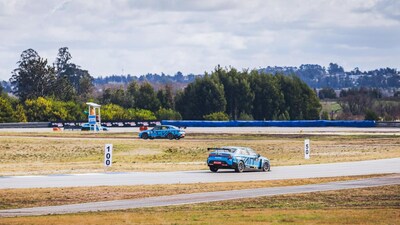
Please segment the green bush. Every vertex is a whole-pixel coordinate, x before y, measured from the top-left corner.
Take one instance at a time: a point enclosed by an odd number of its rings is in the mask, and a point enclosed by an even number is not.
[[[168,109],[160,108],[155,114],[158,120],[181,120],[182,118],[181,114],[178,112],[171,109]]]
[[[215,112],[204,116],[205,121],[206,120],[217,121],[225,121],[229,120],[229,116],[226,113],[222,112]]]
[[[50,119],[51,121],[66,120],[73,120],[69,115],[67,109],[64,107],[65,103],[66,102],[57,101],[53,101],[52,104],[52,111]]]
[[[379,117],[378,116],[374,111],[370,110],[366,110],[365,115],[365,120],[370,120],[375,121],[379,120]]]
[[[18,104],[16,107],[16,109],[14,113],[14,117],[16,122],[27,122],[27,119],[24,108],[23,107],[21,104]]]
[[[42,97],[40,97],[36,99],[28,99],[25,101],[26,115],[28,119],[28,121],[50,121],[53,117],[53,104],[51,100],[46,99]]]
[[[128,109],[128,112],[130,119],[137,120],[156,120],[156,115],[155,117],[154,113],[149,110],[143,109]]]
[[[130,119],[129,116],[130,118],[128,111],[121,107],[121,106],[114,104],[108,104],[101,107],[101,119],[104,120],[123,120]]]
[[[13,110],[11,103],[4,98],[0,97],[0,122],[12,122],[14,121]]]
[[[254,120],[253,116],[245,113],[241,113],[239,117],[239,120]]]
[[[83,113],[83,109],[81,105],[72,101],[67,102],[54,100],[55,99],[47,98],[40,97],[36,99],[29,99],[25,101],[25,112],[20,108],[16,107],[16,115],[15,116],[17,121],[24,121],[24,116],[26,121],[57,121],[62,120],[66,121],[71,120],[78,120],[87,119]]]
[[[324,120],[329,120],[329,113],[327,111],[323,111],[321,115],[321,119]]]

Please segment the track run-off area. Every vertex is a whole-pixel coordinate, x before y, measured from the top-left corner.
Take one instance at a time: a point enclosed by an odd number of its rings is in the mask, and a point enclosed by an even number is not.
[[[376,187],[388,185],[400,185],[400,174],[396,174],[377,178],[364,179],[338,182],[295,186],[249,189],[228,191],[206,192],[190,194],[185,194],[166,196],[145,198],[129,200],[121,200],[109,201],[53,206],[27,208],[4,210],[0,210],[0,217],[30,216],[34,216],[56,214],[63,214],[83,212],[92,212],[116,210],[123,210],[137,208],[167,206],[189,204],[230,200],[246,198],[250,198],[288,194],[308,193],[312,192],[340,190],[358,188]]]
[[[88,173],[17,176],[0,175],[0,189],[50,188],[110,186],[149,185],[170,184],[191,184],[280,180],[334,177],[380,174],[388,174],[387,176],[355,180],[294,186],[225,191],[221,191],[174,195],[133,199],[106,201],[90,202],[75,204],[0,210],[0,217],[31,216],[40,215],[103,211],[188,204],[267,196],[337,190],[395,185],[400,185],[400,158],[392,158],[346,162],[312,164],[283,166],[274,166],[272,163],[270,172],[250,172],[236,173],[232,170],[221,170],[216,173],[205,170],[159,172],[112,172]],[[213,133],[217,135],[222,134],[242,134],[250,135],[255,134],[272,134],[277,135],[286,134],[337,135],[363,135],[372,136],[385,135],[396,136],[400,133],[398,128],[301,128],[297,127],[289,128],[270,127],[266,128],[187,128],[187,134],[204,134]],[[67,137],[57,136],[42,137],[33,135],[28,138],[39,139],[58,139],[63,140],[67,139],[74,140],[87,139],[87,137]],[[130,132],[137,133],[137,129],[129,128],[111,129],[111,132]],[[49,130],[39,129],[27,131],[27,136],[32,132],[52,132]],[[102,136],[98,139],[105,139],[119,141],[118,137],[111,138]],[[19,133],[23,130],[2,130],[1,131],[6,133],[11,132]],[[8,134],[2,137],[4,138],[13,136]],[[20,135],[16,135],[16,139],[24,137]]]

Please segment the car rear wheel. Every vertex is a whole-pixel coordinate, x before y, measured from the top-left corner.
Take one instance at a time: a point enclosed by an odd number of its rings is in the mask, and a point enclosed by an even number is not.
[[[269,171],[270,171],[270,164],[267,162],[266,161],[263,165],[262,170],[266,172]]]
[[[169,133],[167,136],[168,139],[170,140],[174,139],[174,137],[172,133]]]
[[[235,169],[235,171],[240,173],[244,171],[245,167],[244,163],[242,162],[244,161],[239,161]]]
[[[148,134],[147,133],[143,133],[142,136],[143,139],[148,139]]]
[[[213,166],[208,167],[210,168],[210,171],[215,172],[219,171],[218,170],[218,168]]]

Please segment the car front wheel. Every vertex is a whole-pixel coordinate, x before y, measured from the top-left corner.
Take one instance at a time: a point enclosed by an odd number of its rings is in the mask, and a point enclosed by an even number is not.
[[[168,139],[170,140],[174,139],[174,137],[172,133],[169,133],[167,136]]]
[[[236,172],[242,173],[244,171],[245,167],[244,163],[242,162],[244,161],[239,161],[235,169]]]
[[[147,133],[143,133],[142,136],[143,139],[147,139],[148,138],[148,134]]]
[[[270,164],[267,162],[266,161],[263,165],[263,166],[262,170],[266,172],[269,171],[270,171]]]

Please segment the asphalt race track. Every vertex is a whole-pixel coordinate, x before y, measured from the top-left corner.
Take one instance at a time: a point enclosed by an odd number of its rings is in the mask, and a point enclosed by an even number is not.
[[[56,206],[52,206],[29,208],[2,210],[0,210],[0,217],[30,216],[54,214],[61,214],[96,211],[120,210],[136,208],[165,206],[176,205],[189,204],[246,198],[251,198],[265,196],[270,196],[286,194],[307,193],[319,191],[327,191],[357,188],[374,187],[388,185],[400,185],[400,175],[396,174],[383,177],[357,180],[340,182],[334,182],[319,184],[296,186],[277,187],[227,191],[209,192],[198,193],[156,197],[128,200],[122,200],[98,202],[87,203]]]
[[[191,133],[208,134],[219,134],[223,133],[238,134],[306,134],[312,134],[317,135],[321,134],[348,135],[362,134],[375,135],[400,135],[400,128],[396,127],[365,127],[367,128],[359,127],[189,127],[185,129],[185,130],[189,136]],[[53,132],[51,128],[1,128],[0,132],[15,132],[22,133],[49,132],[49,133]],[[112,133],[119,132],[139,132],[139,127],[112,127],[108,132]],[[67,132],[74,132],[72,131],[64,131]],[[73,131],[76,132],[82,132],[80,131]]]
[[[56,187],[102,186],[135,185],[169,184],[188,183],[232,182],[289,179],[309,178],[343,176],[375,174],[400,173],[400,158],[386,159],[365,161],[334,163],[274,167],[272,164],[270,172],[252,172],[236,173],[232,170],[220,171],[214,173],[205,170],[201,171],[156,172],[137,172],[115,173],[68,174],[37,176],[0,176],[0,189],[11,188],[33,188]]]

